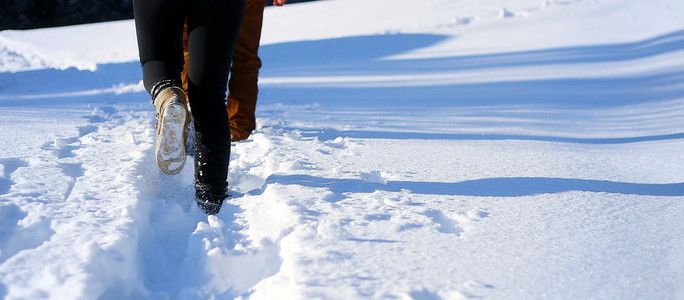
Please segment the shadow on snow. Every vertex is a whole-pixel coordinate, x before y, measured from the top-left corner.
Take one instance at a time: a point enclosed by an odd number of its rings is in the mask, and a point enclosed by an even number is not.
[[[261,51],[264,62],[263,77],[274,77],[375,76],[437,74],[448,71],[454,73],[508,67],[533,67],[542,68],[552,65],[567,65],[568,70],[591,68],[587,63],[626,62],[684,50],[684,30],[636,42],[618,44],[585,46],[478,55],[431,58],[388,60],[384,58],[433,45],[446,40],[449,36],[420,34],[406,34],[351,37],[327,40],[295,42],[263,46]],[[321,85],[313,86],[285,84],[272,85],[262,88],[269,100],[292,104],[301,104],[314,102],[331,106],[471,106],[533,104],[545,104],[571,108],[585,108],[613,106],[678,99],[684,94],[684,71],[669,71],[646,73],[635,75],[580,78],[563,78],[562,74],[556,74],[554,78],[490,81],[474,83],[429,83],[419,86],[374,86],[368,83],[357,86]]]
[[[268,76],[292,76],[386,74],[390,71],[407,70],[422,72],[465,70],[506,67],[523,67],[561,64],[617,62],[645,58],[684,50],[684,29],[641,41],[615,44],[581,46],[489,54],[469,55],[440,58],[429,58],[393,60],[382,60],[384,58],[437,44],[453,37],[444,35],[424,34],[399,34],[349,37],[321,40],[281,43],[262,46],[260,56],[267,61]]]
[[[69,104],[106,104],[129,103],[143,103],[150,100],[146,92],[126,89],[126,86],[135,86],[142,79],[140,64],[136,61],[126,63],[106,64],[98,65],[96,71],[80,70],[70,68],[65,70],[49,69],[27,71],[12,73],[0,73],[0,107],[25,106],[61,106]]]
[[[508,134],[494,134],[490,133],[474,134],[431,133],[415,132],[370,131],[362,130],[339,130],[331,128],[312,129],[302,128],[271,126],[290,131],[297,130],[303,137],[312,138],[314,137],[321,141],[330,141],[339,137],[346,138],[378,139],[427,140],[461,140],[472,141],[513,140],[552,142],[587,144],[624,144],[641,142],[656,141],[680,139],[684,138],[684,133],[679,133],[659,135],[630,137],[610,138],[582,138],[555,136],[518,135]]]
[[[503,53],[433,58],[390,60],[385,58],[438,44],[452,37],[432,34],[400,34],[348,37],[333,39],[284,43],[261,46],[261,55],[264,62],[262,77],[277,76],[287,77],[308,76],[314,77],[333,76],[415,75],[509,67],[523,67],[567,64],[569,68],[585,68],[586,63],[629,61],[684,50],[684,29],[642,41],[618,44],[559,48]],[[262,102],[276,101],[288,104],[317,103],[334,106],[444,106],[546,104],[572,108],[611,106],[679,99],[684,92],[684,72],[674,71],[630,76],[568,79],[558,78],[495,82],[444,84],[436,83],[423,86],[403,86],[387,87],[379,86],[353,87],[323,86],[315,87],[279,85],[262,87]],[[98,94],[96,90],[109,89],[115,86],[137,84],[141,78],[141,70],[138,62],[97,65],[97,71],[60,70],[50,69],[0,74],[0,106],[45,105],[76,103],[148,101],[148,97],[142,91]]]
[[[406,189],[413,193],[422,194],[461,196],[492,197],[511,197],[530,196],[542,194],[550,194],[574,191],[650,196],[684,196],[684,183],[651,184],[618,182],[601,180],[562,178],[527,177],[493,178],[480,179],[457,182],[430,182],[390,181],[385,184],[370,182],[358,179],[338,179],[317,177],[308,175],[272,175],[267,179],[266,184],[300,185],[308,187],[327,188],[338,197],[331,198],[337,201],[343,199],[345,193],[371,193],[377,191],[399,192]]]

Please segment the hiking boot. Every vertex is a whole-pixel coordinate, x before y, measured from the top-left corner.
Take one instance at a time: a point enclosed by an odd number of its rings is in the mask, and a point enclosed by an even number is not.
[[[187,107],[187,97],[182,89],[175,87],[169,87],[159,92],[154,101],[154,105],[156,109],[158,122],[157,125],[157,136],[155,148],[155,155],[158,166],[163,173],[172,175],[177,174],[183,169],[186,159],[186,151],[187,129],[189,122],[189,113]]]
[[[199,207],[202,211],[208,215],[213,215],[218,214],[222,206],[222,202],[217,203],[209,202],[211,201],[196,200],[196,202]]]
[[[195,184],[195,189],[196,203],[206,214],[210,215],[217,214],[220,210],[224,201],[228,196],[226,192],[227,188],[227,183],[217,184],[212,184],[200,183],[196,181]]]
[[[231,142],[237,142],[245,140],[249,137],[251,132],[242,130],[232,126],[230,128],[230,134]]]

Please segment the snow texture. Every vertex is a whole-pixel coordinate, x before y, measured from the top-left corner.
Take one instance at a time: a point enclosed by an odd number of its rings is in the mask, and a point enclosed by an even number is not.
[[[0,33],[0,299],[684,299],[684,99],[684,2],[679,0],[492,0],[470,1],[424,0],[327,0],[267,9],[261,54],[263,61],[257,131],[247,140],[233,145],[229,178],[231,196],[217,216],[206,216],[194,205],[191,167],[172,177],[159,172],[154,159],[155,120],[151,101],[143,89],[132,21]]]

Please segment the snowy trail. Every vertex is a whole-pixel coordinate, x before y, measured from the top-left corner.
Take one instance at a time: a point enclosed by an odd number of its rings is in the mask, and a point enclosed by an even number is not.
[[[135,121],[136,116],[117,117],[114,107],[105,107],[94,110],[87,125],[79,128],[79,136],[62,138],[57,136],[53,142],[43,145],[43,157],[32,156],[22,167],[10,175],[14,183],[3,197],[13,203],[3,206],[3,210],[16,210],[20,212],[17,216],[27,215],[20,210],[28,210],[29,214],[18,222],[14,231],[29,230],[33,238],[42,238],[31,251],[22,251],[8,260],[2,267],[2,273],[7,275],[9,280],[20,278],[21,285],[15,287],[18,297],[35,298],[48,290],[56,297],[78,297],[84,293],[105,293],[125,281],[129,277],[135,278],[136,272],[130,268],[137,257],[137,244],[130,239],[137,237],[136,211],[144,210],[137,200],[137,190],[130,183],[144,152],[137,147],[147,145],[136,142],[149,137],[149,121],[142,124]],[[46,266],[43,260],[60,263]],[[21,244],[21,239],[7,244]],[[131,152],[120,151],[127,147]]]
[[[268,126],[249,141],[235,146],[231,176],[236,195],[217,217],[206,218],[186,200],[192,196],[190,171],[173,178],[157,173],[151,160],[151,112],[120,112],[113,108],[97,108],[82,137],[64,138],[44,148],[59,159],[55,171],[61,172],[63,204],[52,201],[42,210],[51,222],[22,220],[18,228],[10,229],[13,239],[45,237],[32,243],[37,249],[14,250],[13,257],[0,269],[10,283],[15,275],[24,285],[12,285],[13,296],[40,297],[42,290],[55,297],[166,298],[186,299],[248,295],[252,298],[381,298],[405,295],[414,299],[492,297],[502,296],[515,287],[524,291],[518,297],[535,297],[541,283],[548,296],[599,297],[591,291],[597,284],[604,287],[605,296],[672,295],[671,283],[654,278],[623,278],[625,285],[614,285],[614,275],[641,269],[646,275],[660,269],[676,240],[677,232],[660,232],[684,210],[681,184],[643,184],[595,179],[621,174],[657,175],[655,169],[665,170],[671,160],[667,141],[650,144],[568,146],[552,142],[503,140],[482,145],[476,141],[431,141],[435,154],[426,153],[422,141],[345,138],[326,140]],[[11,191],[38,190],[20,185],[22,174],[41,164],[8,159],[2,161],[13,183],[4,197],[21,197]],[[467,171],[431,176],[433,181],[423,181],[433,164],[469,166]],[[586,287],[570,284],[553,284],[545,280],[550,264],[557,273],[556,281],[594,282]],[[534,160],[537,165],[528,177],[508,177],[513,173],[520,176],[520,165]],[[507,249],[510,239],[545,252]],[[404,271],[376,269],[400,261],[410,264]],[[446,149],[470,155],[445,158],[438,155]],[[484,166],[482,157],[510,154]],[[3,207],[17,218],[23,217],[19,207]],[[24,265],[25,261],[53,261],[52,265]],[[654,163],[644,167],[644,154]],[[646,244],[651,261],[643,259]],[[137,149],[121,153],[121,146]],[[438,267],[427,272],[421,265]],[[64,273],[81,276],[59,278]],[[405,155],[391,155],[400,148]],[[552,249],[544,244],[556,240]],[[109,155],[115,159],[103,162]]]
[[[160,174],[153,161],[154,121],[151,105],[141,86],[132,21],[126,21],[30,31],[0,31],[0,210],[0,299],[321,299],[682,299],[684,295],[684,175],[681,162],[684,121],[684,28],[679,20],[684,10],[684,2],[672,0],[636,1],[627,0],[479,1],[424,0],[410,1],[324,0],[266,11],[258,129],[250,139],[232,146],[230,177],[231,195],[220,214],[208,217],[193,205],[192,169],[175,176]]]
[[[188,201],[194,194],[190,186],[192,171],[188,170],[178,177],[159,174],[153,164],[151,151],[153,140],[152,113],[148,111],[131,112],[112,107],[97,107],[89,117],[88,125],[79,127],[80,136],[58,138],[42,147],[44,157],[33,157],[29,159],[3,158],[3,202],[17,203],[0,205],[3,224],[2,265],[0,271],[7,280],[15,283],[12,287],[13,298],[41,298],[47,296],[59,298],[89,298],[96,295],[112,299],[145,297],[162,298],[172,295],[176,298],[192,299],[204,294],[236,296],[246,292],[259,280],[273,274],[279,259],[277,246],[271,245],[260,251],[251,249],[241,237],[239,229],[232,225],[237,207],[226,205],[225,221],[214,217],[208,218]],[[230,266],[237,273],[232,277],[221,268],[219,274],[205,273],[212,266]],[[234,267],[242,265],[250,270],[247,275]]]

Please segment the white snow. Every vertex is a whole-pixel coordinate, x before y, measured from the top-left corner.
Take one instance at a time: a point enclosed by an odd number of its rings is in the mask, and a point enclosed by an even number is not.
[[[154,112],[142,84],[132,20],[48,29],[0,32],[0,296],[6,299],[628,299],[684,299],[684,81],[684,2],[677,0],[490,0],[468,1],[426,0],[326,0],[266,9],[262,51],[263,65],[257,131],[249,140],[233,145],[229,178],[232,195],[217,216],[206,216],[194,205],[191,166],[174,176],[161,174],[154,161]]]

